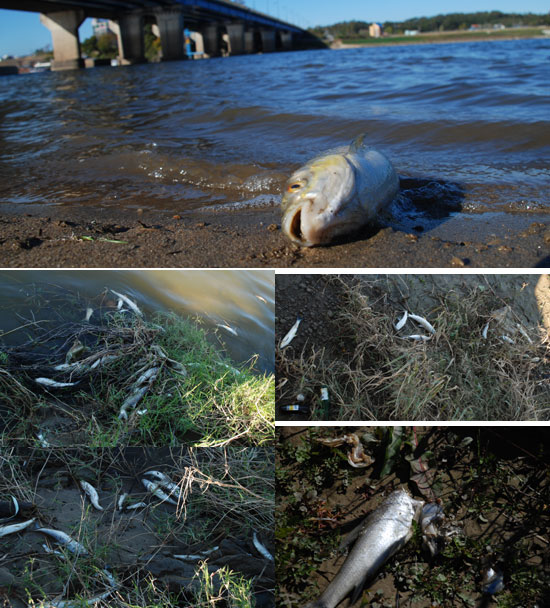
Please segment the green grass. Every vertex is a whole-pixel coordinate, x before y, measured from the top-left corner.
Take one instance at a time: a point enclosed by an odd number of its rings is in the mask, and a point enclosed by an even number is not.
[[[9,362],[0,368],[0,401],[8,404],[9,438],[33,443],[44,421],[53,414],[66,419],[70,431],[66,436],[51,429],[45,434],[46,440],[53,445],[73,444],[85,442],[92,446],[137,445],[177,445],[184,441],[195,445],[212,446],[232,443],[258,445],[272,442],[274,431],[274,374],[259,373],[254,369],[255,359],[237,369],[211,342],[209,335],[197,322],[170,314],[159,314],[150,322],[115,314],[105,318],[106,323],[90,332],[84,324],[61,325],[53,338],[45,337],[38,328],[34,339],[52,352],[46,368],[43,355],[38,364],[31,361],[26,370],[19,370],[9,360],[15,353],[8,351],[2,357]],[[118,358],[101,365],[94,370],[73,378],[70,374],[53,376],[52,366],[64,361],[65,352],[78,336],[87,343],[86,358],[100,352],[117,354]],[[144,372],[155,366],[161,367],[157,377],[134,409],[129,409],[129,420],[119,420],[119,410],[136,389],[135,382]],[[80,381],[74,389],[51,389],[52,397],[37,387],[33,380],[38,375],[52,377],[59,381]],[[144,416],[137,414],[146,409]]]
[[[396,35],[397,36],[389,35],[379,38],[342,38],[343,44],[359,44],[366,45],[389,44],[401,44],[406,43],[411,44],[424,43],[466,41],[471,41],[491,39],[526,38],[530,38],[542,35],[543,26],[539,28],[523,28],[500,30],[481,31],[447,32],[430,34],[430,33],[412,36]]]

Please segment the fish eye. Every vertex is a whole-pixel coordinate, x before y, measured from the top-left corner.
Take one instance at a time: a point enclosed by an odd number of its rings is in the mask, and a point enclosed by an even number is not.
[[[302,184],[300,183],[293,183],[288,186],[287,190],[290,192],[290,191],[294,191],[302,187]]]

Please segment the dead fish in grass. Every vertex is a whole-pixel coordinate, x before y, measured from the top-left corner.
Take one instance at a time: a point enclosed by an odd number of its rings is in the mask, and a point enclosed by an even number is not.
[[[282,230],[293,241],[303,246],[311,246],[327,244],[335,238],[354,231],[373,220],[380,210],[391,203],[399,191],[399,179],[392,164],[384,155],[365,143],[365,134],[359,136],[347,147],[316,157],[292,174],[288,181],[281,203],[283,213]]]
[[[162,501],[167,502],[174,505],[178,505],[178,502],[174,500],[167,494],[161,490],[158,483],[151,482],[150,480],[143,478],[141,481],[147,490]]]
[[[408,313],[409,312],[405,311],[401,319],[395,324],[395,328],[396,330],[400,330],[405,324],[408,318]]]
[[[60,382],[47,378],[40,377],[35,379],[35,382],[43,386],[51,388],[64,388],[74,386],[78,384],[78,382]]]
[[[111,292],[116,295],[120,300],[124,303],[137,315],[143,317],[143,314],[135,302],[134,302],[129,298],[123,294],[121,294],[111,289]],[[117,306],[118,309],[121,310],[122,306]]]
[[[88,555],[88,552],[82,544],[75,540],[67,534],[59,530],[38,527],[34,530],[53,538],[56,543],[61,546],[65,546],[70,552],[76,555]]]
[[[120,409],[118,418],[121,420],[127,420],[128,418],[127,409],[135,409],[138,404],[150,388],[156,379],[160,371],[161,367],[152,367],[145,372],[138,378],[134,384],[134,392],[125,400]]]
[[[92,505],[93,505],[95,509],[102,511],[103,509],[99,503],[99,498],[97,490],[89,483],[83,480],[79,482],[81,487],[88,496]]]
[[[253,534],[253,542],[254,546],[259,553],[266,559],[270,561],[274,561],[274,559],[270,552],[267,549],[259,540],[256,531],[254,531]]]
[[[17,516],[20,510],[18,501],[15,496],[11,495],[10,494],[11,502],[3,502],[1,505],[1,512],[10,514],[9,516],[0,518],[0,523],[4,523],[13,519]]]
[[[284,337],[281,341],[280,346],[281,349],[284,348],[289,345],[296,335],[299,326],[302,318],[298,318],[294,325],[292,327],[289,331]]]
[[[340,570],[318,600],[307,604],[305,608],[335,608],[349,593],[354,594],[350,603],[354,603],[359,596],[365,582],[372,577],[392,555],[408,542],[413,533],[413,521],[418,521],[424,502],[413,499],[404,489],[399,489],[390,494],[375,511],[368,516],[361,526],[355,529],[348,541],[358,538]]]
[[[424,328],[431,334],[435,334],[435,328],[424,318],[418,315],[413,314],[409,313],[407,318],[414,320]]]
[[[15,533],[25,529],[31,525],[32,525],[36,518],[23,522],[16,524],[12,524],[4,526],[0,526],[0,537]]]
[[[157,480],[157,485],[158,485],[166,489],[170,494],[170,496],[175,495],[180,499],[180,487],[175,483],[166,475],[160,471],[152,470],[144,473],[144,475],[148,475],[152,477]]]

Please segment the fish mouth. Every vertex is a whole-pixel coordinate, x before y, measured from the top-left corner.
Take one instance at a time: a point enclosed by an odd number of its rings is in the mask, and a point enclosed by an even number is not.
[[[289,237],[293,241],[298,243],[303,246],[312,247],[310,246],[316,245],[306,237],[302,231],[302,207],[299,207],[291,217],[287,224],[287,233]]]

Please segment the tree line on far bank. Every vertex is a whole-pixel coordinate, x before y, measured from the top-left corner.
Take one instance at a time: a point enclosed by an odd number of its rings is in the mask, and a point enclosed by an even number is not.
[[[503,13],[499,11],[491,11],[489,12],[461,13],[441,14],[431,17],[417,17],[402,21],[387,21],[383,23],[384,32],[388,34],[402,34],[406,30],[417,30],[424,32],[466,30],[475,25],[489,27],[501,24],[507,27],[521,26],[528,27],[550,25],[550,13],[546,14],[528,13],[524,14],[514,13]],[[371,22],[361,21],[346,21],[327,26],[319,26],[309,29],[312,33],[321,36],[327,33],[339,38],[349,38],[364,37],[368,35],[368,29]]]

